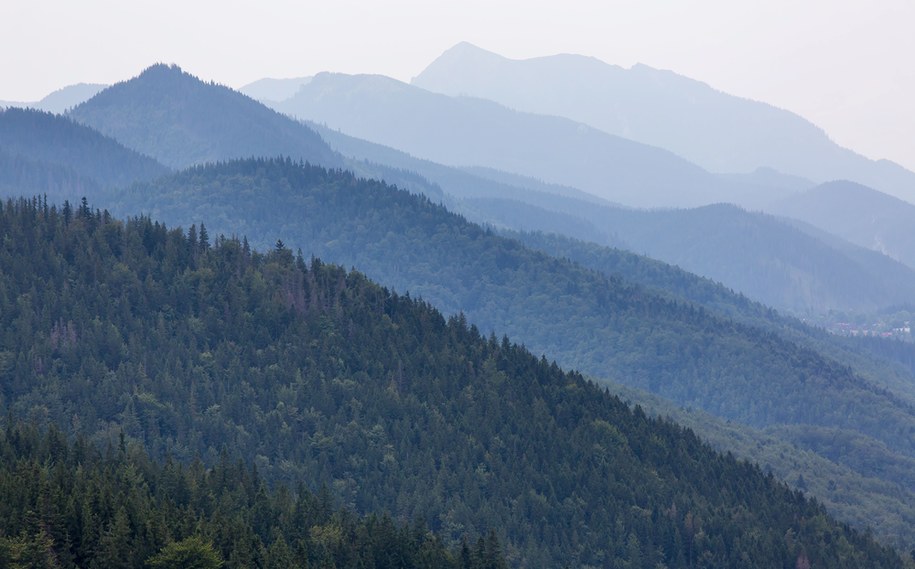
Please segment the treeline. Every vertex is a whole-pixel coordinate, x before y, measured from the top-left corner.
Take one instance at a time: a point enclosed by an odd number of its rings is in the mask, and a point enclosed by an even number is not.
[[[806,562],[829,567],[900,567],[896,553],[828,518],[823,509],[748,464],[715,453],[687,430],[646,416],[584,380],[504,339],[483,336],[462,317],[444,318],[425,303],[391,293],[357,273],[303,258],[278,241],[266,255],[252,251],[245,240],[215,236],[207,228],[171,229],[146,217],[120,222],[84,203],[58,208],[36,199],[4,203],[0,213],[0,410],[49,428],[54,425],[103,447],[124,433],[127,448],[140,443],[154,459],[220,469],[228,448],[267,481],[327,488],[343,507],[359,513],[389,512],[397,520],[424,520],[450,550],[459,551],[463,535],[471,541],[470,552],[494,529],[506,560],[514,566],[677,567],[704,566],[778,567]],[[14,515],[5,539],[19,553],[41,537]],[[215,534],[209,541],[227,564],[232,556]],[[169,542],[165,537],[143,552],[143,562]],[[177,540],[201,533],[187,532],[170,536]],[[260,537],[268,552],[274,540]]]
[[[740,323],[689,302],[534,251],[463,220],[427,200],[375,181],[288,160],[244,160],[189,169],[166,179],[135,187],[116,198],[118,212],[147,211],[166,222],[187,227],[205,220],[213,231],[246,235],[257,247],[270,247],[278,237],[309,254],[362,270],[371,278],[423,298],[446,313],[462,312],[483,331],[495,330],[580,371],[650,391],[685,406],[699,407],[721,417],[758,427],[787,423],[858,429],[906,454],[915,455],[915,440],[907,435],[914,426],[912,407],[881,386],[854,373],[851,368],[773,330]],[[732,311],[765,312],[708,288],[692,293],[720,295],[711,302],[730,303]]]
[[[494,533],[450,550],[420,522],[407,525],[383,515],[361,517],[335,508],[328,490],[312,494],[303,483],[293,491],[284,486],[270,490],[255,469],[222,455],[210,469],[197,460],[187,465],[168,459],[163,464],[152,460],[139,448],[121,440],[101,451],[80,436],[72,442],[56,428],[42,430],[10,419],[0,432],[0,567],[12,569],[124,568],[271,569],[372,567],[376,568],[479,569],[507,568]]]

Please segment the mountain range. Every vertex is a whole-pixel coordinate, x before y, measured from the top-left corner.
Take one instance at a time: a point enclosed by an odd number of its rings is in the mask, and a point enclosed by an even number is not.
[[[8,192],[42,194],[61,202],[66,199],[77,201],[83,196],[96,194],[104,188],[122,187],[137,181],[147,181],[171,172],[153,159],[123,147],[116,141],[72,120],[41,111],[15,108],[0,110],[0,158],[5,164],[0,170],[0,186]]]
[[[627,70],[592,58],[574,55],[561,55],[514,61],[463,42],[448,50],[412,80],[414,85],[438,93],[486,98],[521,111],[566,117],[606,132],[669,150],[715,173],[742,173],[766,167],[819,182],[846,179],[870,186],[911,203],[915,202],[915,174],[887,160],[873,161],[833,143],[824,131],[797,115],[769,105],[725,94],[706,84],[669,72],[638,64]]]
[[[108,86],[101,84],[79,83],[56,90],[36,102],[12,102],[0,101],[0,107],[7,107],[30,108],[56,114],[61,114],[94,96]]]
[[[417,157],[452,166],[482,166],[530,176],[549,182],[571,186],[608,200],[632,206],[672,206],[695,205],[726,199],[733,190],[716,177],[667,151],[633,142],[566,119],[517,112],[486,100],[439,95],[383,76],[356,76],[322,73],[300,87],[294,96],[284,101],[270,104],[278,111],[340,130],[350,135],[405,151]]]
[[[241,156],[256,156],[267,157],[283,155],[332,167],[339,166],[340,162],[313,131],[295,123],[240,94],[225,87],[201,81],[173,66],[159,64],[148,68],[135,80],[118,83],[73,109],[68,116],[117,140],[129,148],[154,158],[169,167],[176,168]]]
[[[272,250],[274,262],[292,258],[289,248],[358,268],[388,286],[418,296],[482,331],[505,334],[568,367],[646,390],[738,423],[770,431],[790,456],[803,448],[857,476],[857,483],[883,484],[880,494],[901,517],[880,522],[881,536],[905,547],[913,541],[905,532],[912,505],[886,485],[909,486],[904,471],[913,454],[905,434],[913,430],[911,373],[766,309],[715,284],[633,254],[540,234],[514,234],[507,239],[456,216],[429,199],[484,216],[508,218],[518,203],[531,209],[520,218],[569,228],[586,218],[595,230],[589,239],[622,240],[617,230],[682,245],[735,248],[723,264],[754,250],[737,237],[774,234],[792,236],[775,258],[784,261],[797,243],[807,242],[822,260],[835,256],[821,240],[772,218],[723,205],[680,211],[645,212],[620,208],[575,189],[487,169],[446,167],[352,139],[344,143],[397,159],[366,160],[342,151],[343,134],[329,146],[308,126],[283,117],[224,87],[203,83],[171,66],[154,66],[133,80],[124,82],[75,109],[69,116],[109,132],[111,139],[59,117],[40,116],[67,126],[74,148],[103,144],[72,133],[89,132],[125,156],[139,156],[119,144],[179,168],[199,164],[176,174],[153,162],[159,174],[131,177],[132,187],[97,184],[90,197],[109,211],[104,214],[82,207],[67,214],[89,228],[100,222],[103,232],[118,233],[107,215],[128,216],[147,211],[171,226],[194,227],[186,239],[204,252],[215,241],[221,259],[234,248]],[[171,417],[155,400],[121,398],[114,424],[132,425],[131,437],[145,436],[150,426],[169,432]],[[197,304],[187,322],[202,353],[182,362],[182,369],[208,370],[206,340],[213,337],[218,308]],[[172,232],[169,242],[149,219],[134,234],[155,257],[182,245]],[[92,328],[102,362],[114,374],[123,352],[110,328]],[[359,303],[333,333],[354,336],[371,308]],[[191,287],[193,299],[209,295],[205,272],[186,275],[168,287]],[[126,291],[122,309],[150,292],[130,292],[133,280],[115,272],[108,289]],[[825,274],[823,281],[851,282],[863,295],[868,282],[853,272]],[[843,490],[805,469],[810,485],[836,499]],[[312,271],[347,291],[351,277],[313,267]],[[22,144],[18,158],[53,168],[74,168],[30,157],[39,151]],[[33,365],[17,348],[5,356],[5,368]],[[295,310],[299,293],[281,287],[276,294]],[[566,549],[537,550],[529,542],[524,549],[537,560]],[[873,274],[887,279],[900,265],[873,265]],[[267,454],[251,451],[247,459],[275,470]],[[42,396],[33,391],[16,407],[25,413]],[[220,109],[227,128],[216,128],[215,114],[197,113],[201,109]],[[338,495],[345,498],[354,478],[343,472]],[[371,358],[361,357],[347,372],[372,369]],[[379,176],[410,189],[404,192],[361,175]],[[672,225],[686,228],[679,238],[659,234]],[[266,309],[249,311],[255,324],[273,313]],[[49,211],[39,200],[16,211]],[[125,251],[113,237],[107,242],[115,256]],[[372,511],[381,506],[359,500],[357,510]],[[63,320],[56,334],[64,339],[72,328]],[[720,220],[731,218],[736,229],[728,234]],[[291,158],[234,160],[248,156],[285,156]],[[54,131],[36,120],[34,133]],[[189,444],[172,447],[192,457]],[[637,531],[631,533],[642,544],[651,539]],[[239,449],[246,448],[243,436],[235,434]],[[223,303],[223,319],[235,312]],[[172,443],[159,441],[154,455]],[[334,315],[347,309],[333,301]],[[697,219],[691,229],[682,217]],[[215,451],[197,446],[205,457]],[[180,161],[172,145],[185,152]],[[57,406],[46,409],[63,418]],[[805,293],[818,300],[823,292]],[[707,230],[721,226],[720,236]],[[328,345],[328,354],[342,349]]]
[[[875,251],[811,231],[805,226],[795,227],[792,222],[722,204],[689,209],[641,210],[622,207],[570,187],[545,184],[537,180],[480,168],[460,169],[418,159],[400,151],[352,137],[316,123],[309,123],[336,151],[355,160],[382,163],[421,174],[456,199],[444,203],[476,222],[513,230],[552,232],[600,244],[639,252],[715,280],[768,305],[799,314],[819,313],[831,310],[870,312],[907,302],[915,296],[915,275],[910,268]]]
[[[384,566],[409,566],[405,553],[427,542],[426,555],[447,564],[447,552],[424,532],[422,519],[458,551],[458,561],[472,555],[460,537],[481,536],[477,567],[502,567],[500,541],[512,566],[694,566],[697,562],[755,567],[811,562],[836,567],[899,567],[898,554],[829,519],[821,508],[751,465],[714,452],[688,431],[630,408],[576,373],[568,373],[507,340],[483,337],[460,316],[447,319],[423,302],[393,294],[356,273],[297,256],[278,243],[267,255],[252,251],[239,239],[208,239],[202,229],[175,230],[143,217],[120,223],[83,204],[71,213],[40,202],[21,200],[7,203],[0,214],[6,238],[15,243],[2,258],[3,311],[2,392],[11,414],[27,413],[42,428],[64,425],[82,439],[82,451],[69,450],[64,436],[47,437],[49,451],[27,448],[27,430],[8,423],[0,444],[6,456],[38,470],[27,482],[45,481],[45,498],[33,499],[21,488],[9,488],[6,511],[23,511],[22,502],[41,504],[31,534],[20,517],[10,523],[16,537],[53,553],[117,559],[125,567],[137,567],[162,544],[189,534],[244,555],[270,557],[245,544],[275,545],[311,526],[308,536],[286,543],[287,556],[327,557],[327,551],[360,549]],[[392,522],[364,521],[381,542],[372,546],[340,534],[355,521],[330,517],[328,489],[352,512],[388,512],[411,521],[411,535],[398,532]],[[324,485],[317,501],[305,489],[268,495],[262,480]],[[120,442],[102,461],[85,441],[103,444],[113,436]],[[251,566],[253,559],[228,557],[227,567]],[[35,464],[42,458],[55,469],[53,479]],[[108,524],[102,529],[92,521],[93,507]],[[0,480],[16,480],[4,460]],[[143,465],[145,452],[166,466]],[[166,526],[182,518],[196,529]],[[128,443],[148,449],[128,457]],[[173,461],[191,462],[186,475]],[[253,467],[232,467],[235,456]]]
[[[767,209],[773,213],[800,220],[857,245],[878,251],[911,267],[915,267],[915,205],[853,182],[831,182],[804,191],[771,204]]]

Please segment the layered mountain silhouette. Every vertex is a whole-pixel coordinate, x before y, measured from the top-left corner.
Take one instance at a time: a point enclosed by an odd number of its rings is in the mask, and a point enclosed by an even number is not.
[[[92,97],[108,86],[103,84],[79,83],[58,89],[36,102],[8,102],[0,101],[0,107],[10,107],[29,108],[59,114],[63,113],[69,109],[78,105]]]
[[[639,210],[616,206],[577,190],[491,170],[453,168],[416,158],[390,148],[371,143],[313,124],[331,146],[345,156],[418,172],[456,198],[449,206],[474,221],[512,230],[550,232],[642,253],[722,283],[768,305],[796,313],[824,312],[833,309],[867,312],[915,299],[915,271],[881,254],[843,241],[772,217],[722,204],[691,209]],[[762,171],[755,176],[774,183],[783,177]],[[782,184],[803,186],[804,180],[788,179]]]
[[[0,184],[4,191],[18,195],[25,193],[44,194],[54,201],[68,199],[75,202],[84,196],[95,196],[100,190],[126,186],[137,181],[145,181],[169,173],[169,169],[152,159],[124,147],[116,141],[65,117],[31,109],[10,108],[0,111]]]
[[[249,160],[201,166],[105,196],[103,206],[121,216],[153,211],[159,220],[187,227],[205,223],[211,235],[246,235],[252,244],[263,249],[296,250],[360,269],[387,286],[419,296],[451,315],[463,311],[468,321],[487,333],[507,334],[564,365],[659,394],[679,404],[710,412],[736,423],[777,431],[788,440],[823,451],[858,478],[856,484],[874,483],[894,512],[912,510],[911,505],[887,487],[906,484],[898,475],[911,458],[912,375],[838,344],[835,340],[778,317],[710,282],[684,279],[684,273],[654,262],[651,269],[613,269],[580,255],[578,264],[537,252],[462,219],[426,199],[350,173],[304,165],[296,159]],[[522,204],[549,215],[560,207],[580,208],[565,219],[605,219],[607,202],[574,190],[485,169],[457,169],[426,162],[421,177],[412,172],[411,157],[362,142],[364,147],[396,157],[400,162],[360,162],[366,171],[384,171],[400,180],[413,180],[414,190],[433,196],[436,180],[448,180],[455,189],[477,183],[459,198],[494,215],[505,205]],[[211,96],[228,110],[220,120],[243,125],[265,111],[282,129],[307,128],[268,110],[238,94],[244,104],[228,105],[234,96],[224,88],[203,83],[173,68],[164,68],[158,82],[142,84],[158,94],[151,98],[142,88],[120,98],[113,109],[140,109],[147,115],[140,130],[166,139],[175,121],[155,120],[157,109],[169,109],[162,117],[191,113]],[[685,212],[696,216],[678,241],[701,250],[703,236],[721,223],[722,250],[755,251],[741,239],[760,240],[778,219],[751,215],[731,206],[714,206]],[[215,149],[244,152],[245,145],[221,147],[228,140],[221,130],[200,128],[182,139],[187,154],[202,155]],[[634,221],[616,220],[611,225],[637,234],[649,213],[660,215],[653,231],[680,224],[681,212],[629,212]],[[906,545],[914,542],[906,532],[908,516],[881,520],[880,533]],[[814,263],[815,270],[838,284],[848,277],[863,298],[865,289],[855,273],[830,273]],[[854,442],[849,453],[834,453],[829,440]],[[821,490],[830,486],[813,471],[803,471]],[[831,258],[813,239],[811,249],[781,244]],[[319,147],[342,164],[355,164],[324,145]],[[302,139],[276,137],[296,145],[283,155],[295,156]],[[128,140],[135,136],[126,126],[116,136]],[[627,254],[617,266],[640,264]],[[525,197],[525,184],[535,188],[536,198]],[[591,256],[606,261],[607,250],[600,249]],[[573,258],[573,247],[553,254]],[[159,108],[150,99],[172,101]],[[789,452],[781,457],[787,464],[795,458]],[[256,138],[270,129],[251,130]],[[150,104],[133,104],[133,96]],[[875,447],[888,451],[873,456]]]
[[[382,76],[321,73],[305,84],[290,99],[270,105],[281,112],[328,126],[353,136],[402,150],[418,157],[453,166],[483,166],[535,177],[548,182],[571,186],[609,200],[633,206],[677,206],[702,204],[726,199],[740,190],[667,151],[630,141],[566,119],[517,112],[485,100],[440,95]]]
[[[0,255],[1,393],[10,415],[0,434],[0,491],[5,500],[0,559],[8,566],[77,566],[220,567],[219,551],[232,567],[374,567],[493,569],[571,566],[691,567],[700,564],[757,568],[814,564],[842,569],[901,567],[899,554],[827,517],[825,510],[755,466],[715,452],[687,430],[630,407],[589,381],[494,335],[487,338],[460,316],[447,319],[423,302],[392,293],[357,273],[298,256],[278,243],[266,255],[251,250],[243,239],[208,238],[202,228],[172,229],[145,216],[119,223],[84,204],[74,211],[20,199],[0,209],[5,254]],[[233,170],[244,179],[248,166],[294,169],[313,181],[346,182],[347,174],[282,162],[247,161],[192,170],[195,177]],[[166,544],[193,535],[210,562]],[[385,196],[390,189],[352,184],[340,199],[370,189]],[[333,514],[335,500],[368,517],[362,522],[349,513]],[[30,416],[33,428],[14,421],[13,413]],[[428,532],[443,535],[447,548]]]
[[[248,84],[238,89],[238,91],[254,99],[262,101],[283,101],[293,96],[301,86],[311,80],[311,77],[293,78],[281,79],[267,78],[261,79]]]
[[[269,109],[240,93],[213,83],[205,83],[176,67],[157,63],[135,78],[112,86],[72,110],[68,116],[117,140],[127,147],[152,157],[173,168],[246,156],[285,156],[331,167],[341,166],[340,160],[312,130]]]
[[[191,170],[124,193],[118,209],[149,211],[171,224],[186,226],[207,220],[208,231],[244,233],[253,245],[266,246],[281,238],[285,246],[363,270],[374,279],[424,299],[450,313],[461,312],[480,329],[507,333],[536,352],[548,354],[564,365],[661,395],[677,404],[697,408],[741,424],[764,428],[790,427],[817,429],[817,441],[851,431],[889,452],[876,458],[861,444],[848,454],[832,458],[864,479],[901,483],[884,477],[915,455],[904,433],[915,426],[915,397],[910,388],[911,376],[845,350],[823,335],[800,332],[791,324],[773,322],[756,324],[767,317],[731,293],[710,302],[710,307],[726,298],[731,310],[746,316],[740,320],[728,318],[720,307],[707,310],[610,275],[603,276],[574,264],[528,250],[514,241],[495,236],[425,200],[375,182],[286,162],[245,161]],[[905,533],[895,524],[889,534]],[[682,281],[670,273],[670,281]]]
[[[486,98],[518,110],[566,117],[613,134],[666,149],[714,172],[749,172],[764,166],[819,182],[847,178],[915,203],[915,174],[887,160],[873,161],[833,143],[824,131],[796,114],[762,103],[729,95],[710,86],[669,71],[658,70],[641,64],[625,69],[587,56],[561,55],[514,61],[463,42],[445,52],[414,79],[412,84],[434,92]]]
[[[824,184],[773,203],[767,209],[774,213],[797,219],[863,247],[879,251],[911,267],[915,267],[915,205],[859,184],[845,181],[837,181]]]

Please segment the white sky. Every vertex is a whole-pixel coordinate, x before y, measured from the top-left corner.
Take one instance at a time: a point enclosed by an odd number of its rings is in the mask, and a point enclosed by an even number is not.
[[[200,78],[238,87],[259,78],[303,76],[325,71],[382,73],[407,82],[443,51],[462,40],[515,59],[565,52],[586,54],[624,67],[640,62],[702,80],[723,91],[767,102],[797,112],[825,128],[835,141],[873,158],[889,158],[915,170],[915,0],[589,0],[585,1],[495,0],[264,0],[257,2],[238,0],[4,0],[0,12],[0,100],[37,100],[57,88],[78,82],[109,83],[132,77],[154,62],[176,63]]]

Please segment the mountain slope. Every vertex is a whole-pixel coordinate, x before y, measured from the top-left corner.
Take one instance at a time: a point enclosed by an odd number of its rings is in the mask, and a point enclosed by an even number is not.
[[[615,206],[572,188],[551,186],[532,180],[484,169],[458,169],[415,158],[400,151],[371,143],[316,125],[318,132],[341,154],[418,172],[458,199],[445,201],[449,208],[477,222],[514,230],[552,232],[600,244],[637,251],[720,282],[752,298],[779,309],[803,314],[833,309],[867,311],[915,300],[915,272],[879,254],[853,247],[831,237],[816,235],[770,216],[721,205],[685,210],[636,210]]]
[[[850,263],[839,254],[798,233],[793,238],[781,235],[791,230],[770,222],[753,221],[767,230],[748,235],[729,235],[723,244],[686,227],[674,230],[660,222],[654,226],[664,228],[660,235],[639,233],[636,221],[607,222],[621,216],[635,220],[644,216],[596,208],[590,203],[566,199],[559,205],[556,198],[506,188],[505,184],[496,185],[427,164],[421,168],[424,175],[455,192],[464,187],[464,195],[473,195],[467,188],[482,187],[476,192],[499,192],[501,196],[528,194],[522,198],[536,207],[525,209],[511,203],[479,200],[465,203],[465,211],[476,219],[506,224],[515,228],[562,231],[580,238],[629,247],[687,267],[780,308],[802,311],[835,308],[870,311],[885,302],[898,303],[913,297],[896,268],[874,259],[870,267],[857,262]],[[220,124],[243,125],[264,114],[274,122],[229,138],[220,130],[197,128],[195,136],[184,139],[182,157],[208,155],[212,158],[254,154],[272,154],[296,156],[302,152],[299,138],[270,134],[270,127],[281,133],[302,130],[315,138],[329,155],[333,152],[310,131],[225,88],[204,84],[174,68],[160,66],[131,81],[118,86],[125,93],[116,94],[121,110],[96,102],[111,99],[108,91],[73,112],[75,116],[96,104],[100,116],[116,116],[126,108],[143,108],[149,117],[157,107],[172,109],[173,118],[193,113],[202,102],[227,100]],[[401,108],[405,114],[419,116],[418,108],[439,114],[442,102],[453,106],[455,100],[426,93],[392,81],[379,78],[344,78],[344,84],[367,85],[367,105],[377,109],[373,98],[378,88],[391,88],[396,104],[412,103]],[[433,196],[436,190],[399,172],[349,163],[363,175],[384,177]],[[809,259],[822,253],[820,267],[812,269],[789,258],[791,254],[807,250]],[[311,90],[329,82],[333,94],[339,77],[321,76],[305,87]],[[143,121],[162,136],[172,119]],[[134,132],[126,123],[121,131],[126,140],[139,137],[146,127]],[[756,236],[752,247],[726,249],[727,243],[745,243]],[[478,153],[486,150],[468,140],[463,144]],[[748,258],[744,251],[755,249],[761,256]],[[616,225],[632,227],[635,222],[636,230],[625,233]],[[791,289],[800,281],[804,286],[797,295]],[[395,113],[387,113],[377,120],[393,120]],[[770,246],[781,240],[787,251]],[[357,121],[359,113],[350,113],[347,120]],[[390,132],[399,133],[409,129],[392,127]],[[661,163],[652,171],[668,171]],[[685,220],[699,215],[695,213],[681,215]],[[472,114],[477,114],[474,100],[470,102]],[[334,108],[349,103],[327,103]],[[726,270],[730,266],[741,266],[742,270]],[[562,215],[551,215],[542,209],[552,210]],[[671,245],[689,250],[669,250]],[[239,140],[253,141],[239,147]],[[152,102],[149,93],[159,93]],[[890,276],[877,273],[874,266]],[[710,223],[707,214],[701,223]],[[656,242],[666,238],[667,245]],[[336,164],[343,164],[334,154]],[[211,153],[220,147],[227,150]],[[103,121],[118,122],[110,117]],[[221,105],[211,102],[213,109]]]
[[[728,95],[705,84],[670,72],[637,65],[628,70],[584,56],[560,55],[523,60],[511,60],[462,42],[444,53],[413,80],[413,84],[438,93],[483,97],[522,111],[563,116],[610,133],[667,149],[713,172],[749,172],[764,166],[820,182],[848,178],[915,203],[915,174],[887,160],[873,161],[834,144],[821,129],[792,113],[765,104]]]
[[[821,312],[841,307],[864,312],[911,301],[915,296],[915,271],[881,254],[834,240],[819,238],[771,216],[747,212],[733,206],[720,204],[695,209],[659,211],[602,210],[606,224],[628,248],[720,282],[768,305],[798,313]]]
[[[314,495],[300,484],[295,493],[284,487],[269,489],[255,469],[229,461],[227,453],[210,469],[203,469],[199,461],[187,467],[168,459],[163,465],[152,461],[144,451],[121,440],[115,452],[111,443],[104,454],[81,437],[73,443],[53,425],[45,434],[23,423],[9,421],[0,432],[0,566],[7,568],[88,568],[159,569],[192,568],[203,569],[261,567],[268,569],[303,569],[307,567],[354,566],[361,562],[380,568],[396,557],[401,568],[460,569],[507,568],[494,538],[481,539],[472,551],[449,550],[419,523],[408,526],[381,515],[358,518],[348,511],[335,511],[326,492]]]
[[[713,452],[688,431],[635,410],[573,373],[567,373],[508,341],[484,338],[462,318],[445,319],[424,303],[389,293],[358,275],[314,261],[309,265],[279,245],[267,256],[251,252],[244,241],[217,239],[213,246],[193,229],[186,235],[143,217],[121,224],[84,207],[67,219],[54,208],[7,202],[0,213],[7,248],[1,258],[3,343],[0,359],[4,412],[25,413],[41,424],[56,423],[104,442],[119,432],[151,449],[151,455],[189,458],[199,452],[210,467],[225,464],[226,447],[254,463],[260,476],[324,483],[358,511],[386,510],[410,520],[424,519],[447,539],[493,527],[504,536],[506,556],[516,567],[577,566],[691,567],[695,565],[769,567],[806,563],[832,567],[901,567],[901,558],[829,519],[821,509],[747,464]],[[248,520],[222,519],[216,535],[264,527],[270,502],[259,498],[255,482],[217,467],[202,498],[211,501],[220,487],[230,487],[235,500],[262,500]],[[138,506],[146,492],[141,473],[121,468]],[[180,485],[180,473],[162,494],[178,502],[196,491]],[[347,541],[329,529],[310,532],[311,539],[328,547]],[[284,510],[296,528],[296,510]],[[254,565],[236,558],[229,567]],[[58,457],[67,451],[51,444]]]
[[[5,166],[0,169],[0,185],[6,192],[18,195],[25,191],[46,194],[53,200],[78,199],[84,196],[94,196],[103,188],[122,187],[137,181],[146,181],[168,173],[169,169],[150,158],[123,147],[119,143],[65,117],[35,110],[12,108],[0,111],[0,158]]]
[[[57,114],[61,114],[93,97],[109,86],[104,84],[96,84],[78,83],[57,90],[47,95],[34,105],[34,108]]]
[[[311,77],[301,77],[282,79],[266,78],[252,82],[238,89],[238,91],[254,99],[261,101],[282,101],[292,97],[301,86],[311,80]]]
[[[8,102],[0,101],[0,107],[14,107],[35,109],[56,114],[61,114],[73,107],[91,98],[108,86],[103,84],[95,84],[79,83],[64,87],[53,92],[36,102]]]
[[[69,115],[75,120],[92,127],[128,147],[153,157],[169,167],[178,168],[200,163],[254,156],[269,157],[282,155],[331,167],[341,166],[340,160],[312,130],[273,111],[235,91],[212,83],[205,83],[173,66],[158,64],[147,69],[137,77],[110,87],[72,110]]]
[[[453,166],[486,166],[575,187],[605,199],[630,205],[646,206],[696,205],[720,200],[739,191],[694,165],[666,151],[626,140],[565,119],[514,112],[494,103],[477,99],[445,97],[381,76],[352,76],[323,73],[316,76],[287,101],[271,104],[279,111],[329,126],[354,136],[396,148],[418,157]]]
[[[257,245],[268,246],[279,238],[288,245],[348,266],[357,266],[387,285],[418,295],[450,314],[461,310],[480,329],[507,333],[538,353],[546,353],[566,366],[656,393],[675,402],[753,426],[803,425],[837,431],[851,429],[889,448],[899,460],[915,456],[912,440],[904,434],[915,428],[915,406],[911,389],[857,374],[845,360],[836,360],[771,329],[749,326],[712,314],[697,306],[527,250],[514,241],[499,238],[423,200],[372,181],[361,181],[347,174],[301,167],[289,162],[244,161],[208,168],[197,168],[151,185],[138,187],[122,197],[121,211],[150,211],[166,221],[187,226],[207,220],[210,232],[245,233]],[[884,462],[867,462],[868,475],[880,476]]]
[[[911,267],[915,267],[915,205],[906,202],[864,186],[846,181],[837,181],[824,184],[772,204],[766,209],[771,212],[800,220],[855,244],[881,252]]]
[[[571,188],[547,185],[534,180],[481,169],[465,169],[446,166],[430,161],[416,158],[404,152],[349,136],[315,123],[309,123],[333,149],[351,159],[346,165],[361,175],[367,164],[386,164],[389,168],[388,172],[377,171],[375,177],[402,188],[424,194],[434,201],[446,204],[449,209],[477,223],[528,230],[552,231],[602,243],[613,242],[613,236],[582,216],[582,212],[593,212],[592,204],[607,204],[595,196]],[[413,171],[437,187],[422,187],[406,183],[401,174]],[[502,203],[509,203],[510,207],[502,208]],[[503,214],[507,210],[511,212],[510,217]]]

